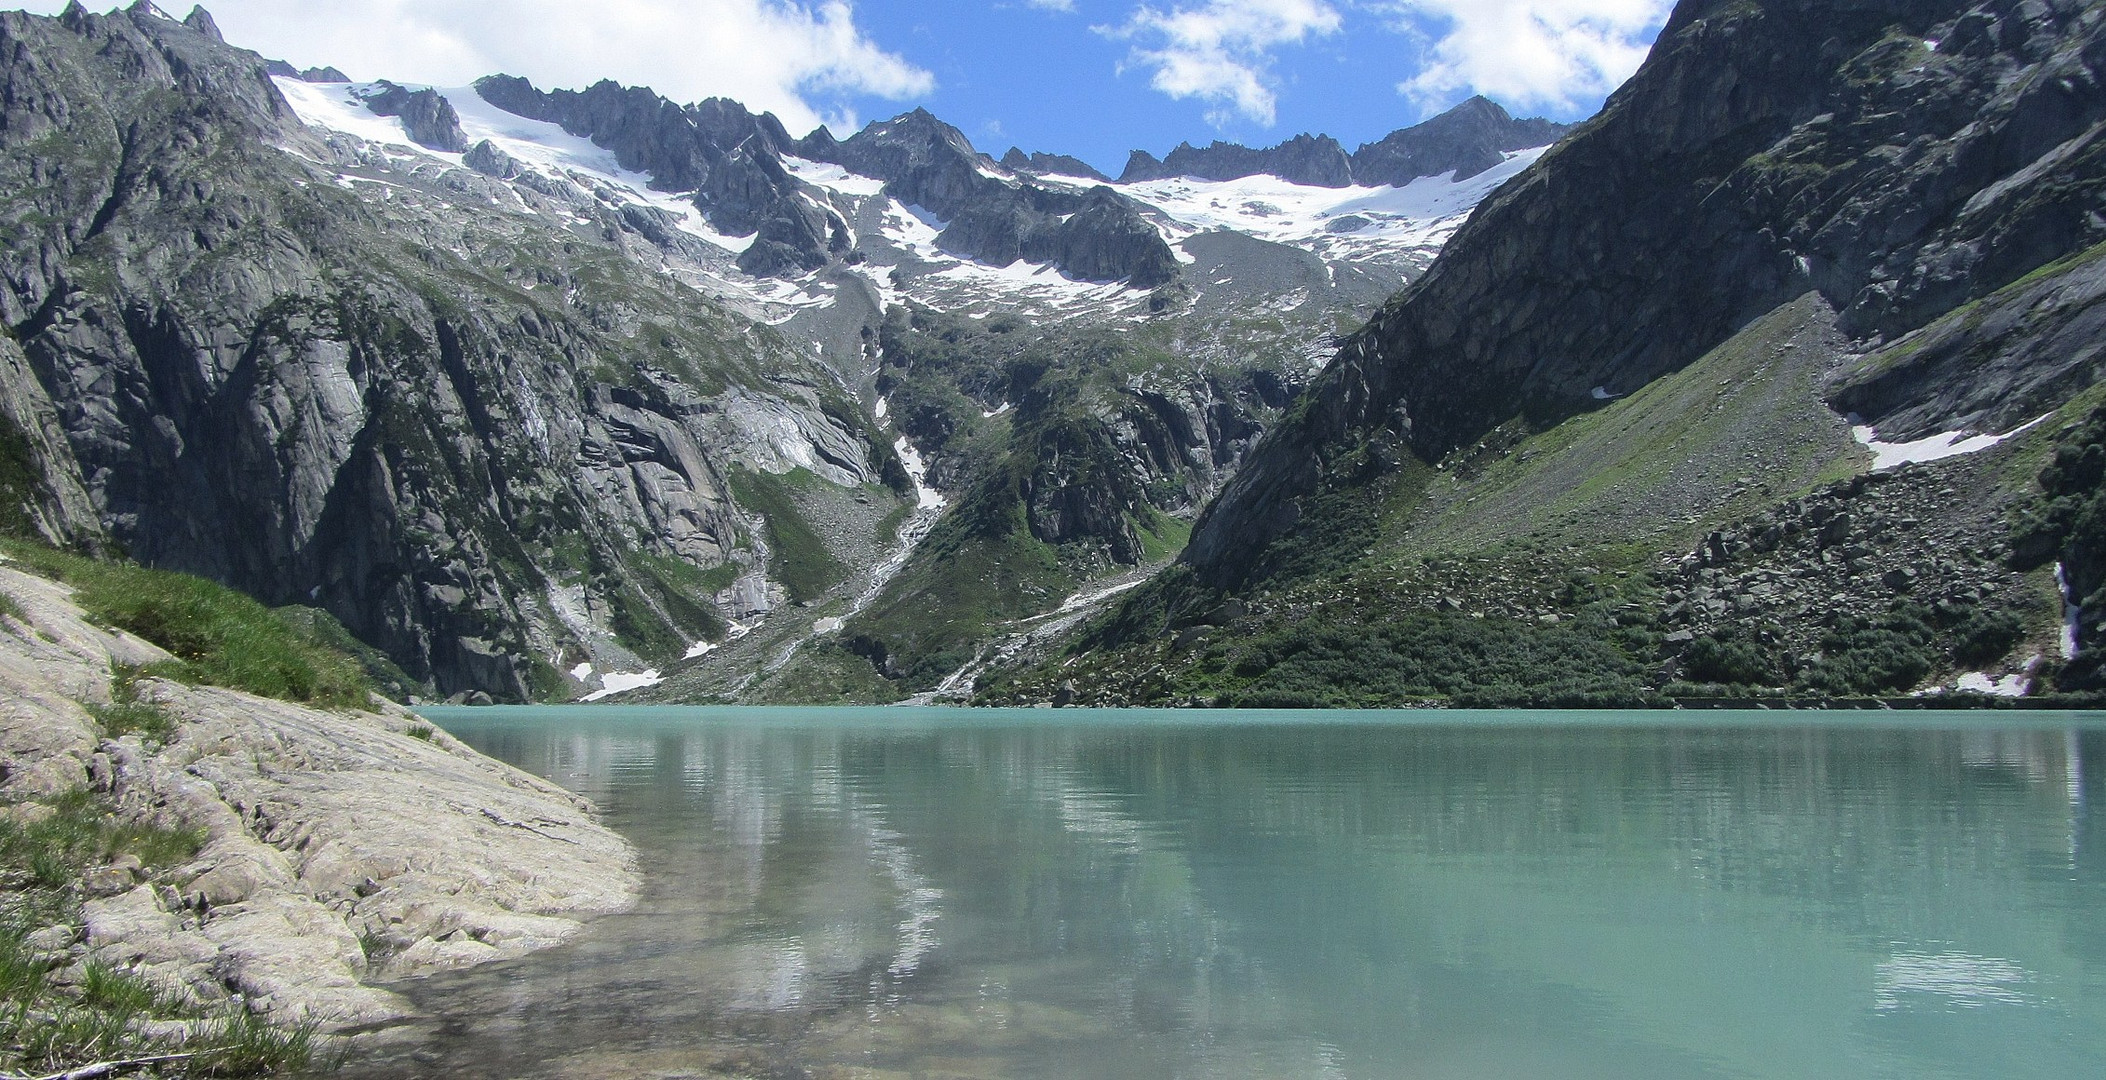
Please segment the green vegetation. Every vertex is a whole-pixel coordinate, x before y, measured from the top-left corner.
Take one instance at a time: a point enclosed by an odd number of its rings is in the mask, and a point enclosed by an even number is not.
[[[1139,531],[1142,548],[1142,560],[1151,564],[1174,557],[1182,551],[1189,541],[1193,525],[1193,521],[1160,513],[1152,513]]]
[[[409,725],[405,730],[405,734],[412,738],[427,742],[435,740],[436,735],[436,729],[428,723],[416,722]]]
[[[28,615],[14,596],[0,590],[0,615],[12,619],[26,627],[30,622]]]
[[[1578,707],[1639,706],[1657,702],[1644,688],[1642,668],[1611,634],[1598,627],[1531,627],[1516,621],[1417,611],[1373,626],[1308,620],[1266,632],[1248,641],[1211,647],[1195,668],[1198,684],[1226,674],[1229,687],[1211,696],[1219,706],[1282,708],[1358,708],[1441,701],[1464,707]]]
[[[794,602],[817,600],[847,577],[848,571],[831,552],[797,506],[797,489],[806,484],[824,482],[802,469],[780,476],[734,469],[728,477],[735,497],[742,506],[759,513],[765,518],[772,557],[772,577],[784,585]]]
[[[979,530],[991,524],[961,508],[939,523],[877,603],[849,623],[842,646],[867,660],[874,669],[904,687],[928,689],[972,659],[989,628],[1057,606],[1075,587],[1074,574],[1062,565],[1058,548],[1033,538],[1017,519],[992,524],[993,532]]]
[[[622,642],[655,663],[679,658],[695,639],[719,640],[726,631],[726,622],[714,605],[713,596],[737,578],[739,566],[728,562],[704,571],[682,560],[639,551],[624,552],[621,570],[594,561],[594,566],[612,610],[611,625]],[[550,667],[546,672],[535,670],[537,701],[560,697],[566,686],[559,673]]]
[[[11,819],[0,819],[0,870],[51,889],[70,885],[88,867],[126,854],[149,867],[177,865],[194,857],[206,838],[201,829],[173,829],[123,820],[108,801],[84,791],[75,791],[34,805],[40,809],[26,825]]]
[[[1819,396],[1827,351],[1809,329],[1820,321],[1818,305],[1802,300],[1757,321],[1683,370],[1659,378],[1626,397],[1532,435],[1516,425],[1449,455],[1422,494],[1406,490],[1405,519],[1383,528],[1405,554],[1469,549],[1527,534],[1547,543],[1585,547],[1644,539],[1664,550],[1692,545],[1713,524],[1855,474],[1866,456]]]
[[[175,733],[177,721],[173,714],[156,703],[139,699],[138,679],[147,672],[137,667],[113,667],[111,684],[111,702],[106,705],[92,705],[88,708],[108,737],[119,738],[128,734],[138,734],[150,742],[167,742]]]
[[[357,638],[330,613],[318,608],[301,606],[274,609],[273,614],[288,625],[298,636],[356,659],[375,692],[396,703],[406,703],[410,696],[424,689],[384,653]]]
[[[176,661],[157,668],[152,674],[328,708],[363,708],[369,703],[369,688],[358,662],[279,617],[253,599],[200,578],[93,559],[31,543],[0,542],[0,549],[34,572],[74,586],[75,600],[94,621],[135,634],[172,653]]]
[[[841,705],[890,704],[904,696],[900,689],[882,677],[866,658],[853,652],[837,640],[825,639],[810,642],[800,649],[795,661],[745,695],[753,704]]]
[[[2039,565],[2051,559],[2059,561],[2068,593],[2083,612],[2079,622],[2079,655],[2060,672],[2059,687],[2071,691],[2106,690],[2106,633],[2097,615],[2106,609],[2106,406],[2101,406],[2069,431],[2055,449],[2052,461],[2038,473],[2039,494],[2019,510],[2012,524],[2014,559],[2022,565]]]

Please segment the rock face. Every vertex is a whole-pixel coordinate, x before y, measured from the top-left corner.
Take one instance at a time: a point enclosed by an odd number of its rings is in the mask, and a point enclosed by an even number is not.
[[[1176,279],[1179,263],[1139,204],[1106,187],[1083,191],[1006,177],[956,129],[919,109],[892,120],[873,124],[841,143],[821,131],[799,143],[798,152],[885,181],[885,192],[903,204],[922,208],[948,223],[937,243],[947,252],[995,265],[1006,265],[1020,258],[1050,262],[1070,276],[1090,281],[1123,281],[1137,288],[1153,288]]]
[[[431,89],[413,91],[384,80],[373,86],[362,98],[368,109],[382,117],[399,117],[406,133],[416,143],[442,152],[461,153],[468,149],[466,138],[460,128],[458,116],[451,103]]]
[[[681,192],[697,190],[732,152],[754,138],[773,151],[791,146],[792,140],[772,114],[753,115],[737,102],[714,98],[688,107],[675,104],[645,87],[626,87],[604,80],[582,91],[556,90],[543,93],[523,78],[495,74],[477,81],[476,92],[491,104],[519,116],[560,124],[568,132],[614,152],[624,169],[651,174],[663,190]]]
[[[1563,137],[1570,127],[1539,118],[1517,120],[1496,104],[1479,95],[1417,126],[1397,131],[1348,155],[1340,144],[1329,136],[1302,134],[1271,148],[1258,149],[1217,141],[1202,149],[1183,142],[1160,160],[1145,151],[1134,150],[1119,181],[1126,183],[1176,177],[1221,181],[1268,174],[1296,183],[1327,187],[1405,185],[1418,178],[1454,173],[1457,180],[1470,178],[1500,163],[1507,152],[1550,145]]]
[[[1072,277],[1152,288],[1175,278],[1178,262],[1137,205],[1109,190],[1085,193],[1005,177],[956,130],[922,110],[872,125],[843,142],[822,130],[794,143],[772,115],[753,116],[735,102],[717,99],[679,107],[648,90],[602,82],[582,92],[537,90],[523,79],[494,75],[475,84],[486,101],[519,116],[553,122],[614,152],[624,168],[651,174],[655,187],[686,194],[726,234],[756,237],[737,262],[741,270],[756,276],[799,277],[848,254],[851,244],[848,223],[818,190],[797,180],[781,159],[787,150],[885,181],[888,195],[953,223],[941,240],[946,251],[1000,266],[1021,257],[1052,262]]]
[[[1361,145],[1351,157],[1352,174],[1358,184],[1403,186],[1418,178],[1454,173],[1457,179],[1466,179],[1500,163],[1504,153],[1555,144],[1571,127],[1540,118],[1515,119],[1502,107],[1480,95],[1418,125],[1391,133],[1377,142]]]
[[[999,161],[1002,166],[1013,171],[1079,177],[1105,182],[1109,182],[1110,178],[1098,170],[1077,158],[1067,155],[1033,152],[1027,156],[1020,148],[1012,146]]]
[[[309,1017],[331,1031],[408,1015],[408,1002],[371,982],[517,956],[562,941],[580,928],[582,919],[628,906],[639,884],[634,851],[596,823],[585,801],[476,753],[402,712],[330,713],[226,691],[144,680],[140,694],[178,720],[166,746],[102,737],[85,705],[108,702],[111,664],[148,664],[169,658],[153,645],[89,626],[64,587],[0,566],[0,588],[26,613],[26,622],[0,618],[1,794],[43,797],[90,786],[115,800],[123,817],[202,832],[205,844],[193,861],[147,880],[119,866],[95,873],[101,896],[84,905],[86,958],[137,972],[177,998],[212,1008],[238,993],[248,1006],[290,1023]]]
[[[341,84],[353,81],[334,66],[314,67],[302,70],[282,60],[271,60],[266,63],[266,72],[275,77],[293,78],[312,83]]]
[[[1982,297],[1981,315],[1926,334],[1919,359],[1902,339],[1846,384],[1842,398],[1907,416],[1910,428],[1956,426],[1962,417],[2005,416],[1975,392],[1996,385],[2066,388],[2093,377],[2089,363],[2043,347],[2059,317],[2022,325],[2015,296],[1991,297],[2027,274],[2106,239],[2106,169],[2099,166],[2106,29],[2087,6],[2032,3],[1739,4],[1691,0],[1679,6],[1643,68],[1592,121],[1485,202],[1429,271],[1343,346],[1294,422],[1277,430],[1198,527],[1187,558],[1211,581],[1243,576],[1266,544],[1295,526],[1304,493],[1359,483],[1331,466],[1357,447],[1392,438],[1428,461],[1517,415],[1544,424],[1596,406],[1595,387],[1635,388],[1688,363],[1742,325],[1812,289],[1840,312],[1839,328],[1858,339],[1891,343]],[[1950,388],[1937,378],[1963,366],[1972,373]]]
[[[516,115],[559,124],[568,132],[614,152],[623,169],[651,174],[655,187],[690,194],[714,227],[730,235],[759,235],[742,256],[739,269],[757,276],[796,276],[818,268],[847,250],[847,224],[817,193],[788,174],[779,155],[794,142],[772,114],[753,115],[736,102],[714,98],[689,106],[676,105],[647,89],[602,81],[583,91],[539,91],[524,79],[497,74],[477,81],[476,90],[487,102]]]
[[[95,16],[76,6],[57,19],[0,14],[0,190],[8,210],[0,256],[0,371],[12,444],[45,474],[18,503],[52,539],[109,539],[144,563],[206,575],[275,604],[319,605],[442,696],[477,691],[512,701],[564,693],[560,670],[582,661],[640,667],[723,632],[724,619],[680,577],[752,558],[749,518],[734,504],[725,479],[732,468],[808,469],[839,485],[876,477],[849,393],[803,349],[630,260],[618,246],[635,226],[604,210],[593,233],[523,227],[498,209],[463,215],[456,207],[512,196],[471,168],[389,173],[390,199],[366,200],[343,188],[366,174],[366,148],[307,132],[267,78],[263,59],[151,12]],[[505,171],[488,153],[474,167]]]
[[[1120,179],[1124,183],[1173,177],[1184,177],[1220,181],[1267,173],[1295,183],[1327,187],[1346,187],[1355,181],[1352,164],[1342,146],[1329,136],[1314,136],[1304,133],[1271,148],[1258,150],[1216,140],[1203,149],[1182,142],[1160,161],[1143,151],[1135,151]]]

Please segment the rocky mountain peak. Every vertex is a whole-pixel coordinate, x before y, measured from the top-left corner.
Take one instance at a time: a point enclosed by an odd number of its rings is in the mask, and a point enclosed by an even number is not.
[[[450,102],[430,88],[413,91],[389,81],[383,80],[366,89],[355,91],[370,111],[382,117],[399,117],[405,131],[416,144],[447,153],[461,153],[468,149],[467,139],[460,126],[458,114]]]
[[[1294,183],[1325,187],[1345,187],[1353,183],[1351,163],[1341,145],[1329,136],[1303,133],[1268,149],[1254,149],[1218,140],[1201,149],[1183,141],[1160,161],[1139,150],[1132,155],[1120,182],[1131,182],[1176,177],[1221,181],[1268,173]]]
[[[1026,155],[1020,148],[1012,146],[998,162],[1012,172],[1079,177],[1110,183],[1109,177],[1080,159],[1067,155],[1036,152]]]
[[[1399,130],[1350,154],[1330,135],[1300,134],[1271,148],[1257,149],[1217,140],[1202,148],[1182,142],[1161,160],[1144,150],[1133,150],[1120,180],[1127,183],[1176,177],[1220,181],[1270,174],[1294,183],[1326,187],[1404,185],[1418,178],[1454,173],[1457,180],[1471,178],[1501,163],[1508,152],[1550,145],[1563,137],[1569,126],[1538,118],[1517,121],[1503,107],[1479,95],[1421,124]]]
[[[920,108],[870,125],[838,144],[816,133],[799,144],[800,153],[885,182],[885,192],[904,205],[922,208],[948,223],[937,241],[943,251],[1002,267],[1021,259],[1052,264],[1069,276],[1092,281],[1124,281],[1137,288],[1153,288],[1176,278],[1180,264],[1138,203],[1106,187],[1083,193],[1068,185],[1043,185],[1030,176],[1013,177],[974,147],[962,132]]]
[[[1353,173],[1358,183],[1402,186],[1418,178],[1454,173],[1457,179],[1467,179],[1499,164],[1508,152],[1548,145],[1561,139],[1570,127],[1540,118],[1518,120],[1498,104],[1480,94],[1420,124],[1397,131],[1376,142],[1363,145],[1352,156]]]
[[[189,14],[182,20],[184,25],[216,42],[224,42],[224,38],[211,14],[203,6],[194,6]]]
[[[989,172],[990,163],[978,152],[962,132],[921,108],[888,120],[875,122],[831,148],[812,140],[800,145],[806,156],[838,164],[854,172],[884,180],[895,197],[908,204],[921,206],[948,220],[979,198],[996,197],[1003,181]],[[825,158],[814,157],[823,152],[831,154]]]

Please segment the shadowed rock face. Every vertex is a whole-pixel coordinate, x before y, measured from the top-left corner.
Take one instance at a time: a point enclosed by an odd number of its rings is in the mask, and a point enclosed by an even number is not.
[[[460,127],[458,116],[451,103],[432,89],[413,91],[384,80],[375,85],[373,92],[362,97],[367,108],[378,116],[399,117],[406,133],[418,144],[441,152],[460,153],[468,149],[466,138]]]
[[[1518,414],[1546,423],[1591,407],[1591,387],[1638,387],[1695,359],[1748,321],[1812,289],[1840,312],[1840,328],[1860,340],[1892,341],[2059,258],[2106,239],[2106,167],[2101,167],[2106,31],[2088,5],[2003,2],[1730,3],[1690,0],[1679,7],[1642,70],[1587,124],[1482,205],[1429,271],[1343,346],[1292,422],[1276,430],[1198,526],[1186,559],[1213,581],[1235,581],[1263,560],[1263,547],[1296,524],[1300,497],[1324,486],[1352,486],[1329,462],[1370,441],[1393,440],[1428,461]],[[1937,399],[1949,340],[1915,363],[1923,381],[1858,380],[1845,399],[1896,412]],[[2045,326],[2014,334],[2007,319],[1992,323],[2005,382]],[[1911,413],[1916,428],[1949,421],[1933,407]],[[2092,368],[2043,386],[2095,379]],[[1951,403],[1965,415],[1983,408],[1973,399]]]
[[[142,563],[210,576],[270,603],[318,605],[443,695],[476,691],[515,700],[557,691],[556,663],[656,661],[722,629],[714,609],[646,569],[664,559],[702,570],[742,558],[748,528],[724,481],[734,460],[778,472],[794,460],[842,484],[873,477],[855,411],[826,396],[833,384],[805,351],[579,235],[519,233],[496,221],[444,209],[502,191],[470,168],[444,171],[426,192],[403,177],[389,200],[365,200],[336,183],[358,154],[306,131],[277,92],[261,58],[149,12],[98,17],[76,7],[59,19],[0,13],[0,199],[8,210],[0,254],[0,374],[8,421],[50,481],[34,498],[38,530],[56,538],[108,538]],[[471,154],[474,169],[506,171],[496,156]]]

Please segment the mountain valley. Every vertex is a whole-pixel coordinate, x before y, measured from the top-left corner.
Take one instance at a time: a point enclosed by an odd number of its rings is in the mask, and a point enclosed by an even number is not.
[[[2098,425],[2106,7],[2076,2],[1756,4],[1687,0],[1638,74],[1582,125],[1516,118],[1483,97],[1350,152],[1328,136],[1135,153],[1116,182],[1076,158],[1013,147],[998,160],[922,109],[835,138],[720,99],[685,105],[615,82],[555,91],[503,74],[451,89],[297,71],[226,43],[204,11],[0,16],[7,338],[0,345],[0,527],[211,579],[344,628],[422,698],[504,701],[1273,705],[1592,705],[1765,700],[2076,700],[2099,689]]]

